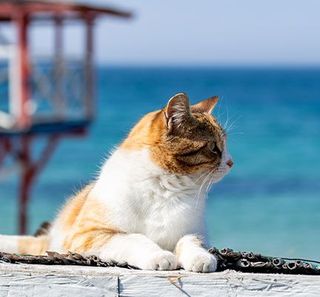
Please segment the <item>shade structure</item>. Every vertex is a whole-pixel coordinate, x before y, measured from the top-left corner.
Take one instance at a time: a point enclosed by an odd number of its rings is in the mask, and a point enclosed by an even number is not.
[[[0,0],[0,21],[9,21],[15,18],[18,13],[28,14],[32,19],[50,18],[56,16],[57,14],[61,15],[65,18],[82,18],[89,14],[96,17],[106,15],[124,18],[128,18],[132,16],[130,12],[115,8],[111,7],[105,7],[94,5],[84,4],[73,1],[60,1],[40,0],[36,1],[28,0]]]
[[[111,7],[104,7],[68,1],[31,1],[14,0],[6,1],[0,0],[0,24],[5,26],[8,22],[16,28],[16,42],[11,44],[4,39],[0,38],[0,59],[4,59],[7,68],[7,86],[3,88],[8,91],[7,102],[1,104],[5,97],[0,97],[0,168],[5,162],[6,158],[11,158],[20,164],[19,206],[19,233],[27,233],[27,209],[32,186],[37,176],[52,154],[59,140],[67,137],[84,136],[95,117],[95,96],[94,53],[93,30],[96,19],[105,16],[109,16],[126,19],[131,17],[131,13]],[[54,29],[53,44],[53,57],[39,65],[43,75],[35,77],[35,68],[31,58],[31,48],[29,42],[29,30],[33,23],[45,20]],[[85,29],[83,33],[84,37],[83,49],[84,55],[76,65],[65,58],[63,50],[64,46],[63,28],[70,20],[82,23]],[[65,73],[72,70],[76,73],[81,73],[77,80],[73,80],[74,87],[81,90],[77,104],[79,108],[77,112],[70,108],[74,94],[67,94],[71,86],[66,84],[68,77]],[[43,80],[44,74],[51,92],[41,92],[41,96],[34,91],[36,85]],[[33,148],[40,137],[45,143],[43,149],[36,158]],[[80,68],[73,68],[80,65]]]

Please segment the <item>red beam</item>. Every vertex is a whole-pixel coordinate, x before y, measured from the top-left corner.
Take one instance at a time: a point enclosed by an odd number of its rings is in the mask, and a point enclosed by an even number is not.
[[[96,6],[86,5],[71,3],[65,3],[57,2],[53,3],[51,2],[31,1],[27,1],[19,3],[12,3],[8,2],[0,3],[0,16],[9,17],[14,18],[14,14],[18,11],[20,11],[27,14],[44,13],[64,14],[65,17],[68,17],[67,13],[76,14],[83,14],[89,12],[93,13],[97,15],[109,15],[124,18],[129,18],[133,15],[129,12],[113,8],[102,7]]]
[[[86,37],[85,43],[86,41],[85,48],[85,76],[86,84],[85,105],[86,109],[87,117],[92,120],[95,114],[94,100],[94,88],[93,83],[94,85],[93,54],[94,54],[93,49],[93,36],[94,16],[88,13],[85,18],[86,22],[86,34],[85,39]]]
[[[31,189],[33,177],[32,166],[30,152],[31,138],[27,136],[21,138],[21,149],[20,153],[21,171],[20,185],[19,192],[19,203],[18,207],[19,211],[19,234],[26,234],[27,228],[27,219],[28,205]]]
[[[29,80],[30,74],[29,56],[28,49],[29,51],[28,44],[28,18],[26,14],[20,13],[16,15],[16,20],[18,35],[19,64],[20,70],[20,116],[18,120],[18,123],[21,128],[26,128],[30,124],[30,120],[28,108],[28,102],[30,94]]]
[[[20,186],[19,193],[20,197],[19,202],[19,234],[26,234],[28,225],[28,205],[30,200],[32,187],[37,176],[41,171],[48,161],[52,155],[55,149],[59,139],[59,135],[51,135],[48,139],[46,145],[40,154],[38,160],[34,161],[31,154],[32,142],[33,139],[29,136],[25,136],[21,138],[20,159],[22,171],[21,172]]]
[[[83,136],[87,133],[85,128],[79,128],[68,132],[54,133],[54,134],[43,136],[46,138],[47,142],[43,149],[36,160],[32,158],[32,147],[33,141],[38,136],[42,137],[42,135],[20,135],[18,139],[14,142],[17,146],[15,147],[12,145],[10,136],[0,138],[0,165],[1,167],[1,162],[9,153],[13,158],[17,158],[19,163],[21,164],[21,170],[19,190],[18,209],[18,230],[20,234],[24,234],[27,232],[28,222],[28,205],[30,201],[32,187],[36,178],[49,160],[53,153],[59,140],[63,137],[76,137]]]
[[[54,56],[55,54],[54,73],[55,90],[54,99],[54,103],[56,115],[60,117],[64,114],[64,102],[63,81],[64,77],[63,72],[63,52],[64,48],[63,29],[63,21],[61,17],[57,16],[55,18],[55,38],[54,43],[55,49]]]
[[[9,153],[11,149],[11,143],[9,139],[7,138],[0,140],[1,147],[0,145],[0,167],[1,165],[1,164]]]

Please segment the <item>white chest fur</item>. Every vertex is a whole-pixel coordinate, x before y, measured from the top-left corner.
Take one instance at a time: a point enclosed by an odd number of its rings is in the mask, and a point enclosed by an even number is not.
[[[93,192],[108,208],[108,218],[112,224],[124,231],[130,233],[140,233],[144,234],[157,243],[163,248],[172,250],[179,239],[184,235],[192,233],[204,234],[204,221],[203,217],[204,205],[204,195],[199,194],[200,188],[200,183],[196,177],[188,176],[178,176],[169,174],[154,164],[150,158],[147,150],[132,152],[117,150],[104,165]]]

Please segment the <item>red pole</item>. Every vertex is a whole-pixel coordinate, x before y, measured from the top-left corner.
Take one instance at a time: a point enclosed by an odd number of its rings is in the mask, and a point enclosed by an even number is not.
[[[58,117],[62,117],[65,111],[64,106],[63,82],[64,77],[63,68],[63,22],[61,16],[56,16],[54,20],[55,22],[55,59],[54,70],[55,75],[54,79],[55,87],[55,91],[54,104],[56,108],[55,112],[57,113]]]
[[[20,13],[17,17],[16,24],[17,22],[18,40],[20,76],[20,118],[18,119],[18,123],[21,128],[26,128],[30,123],[30,118],[28,110],[28,103],[30,92],[29,82],[30,72],[29,64],[28,43],[28,18],[26,14]]]
[[[85,14],[86,28],[86,37],[85,60],[85,66],[86,88],[86,94],[85,99],[86,113],[89,120],[93,119],[95,113],[94,98],[94,88],[93,83],[94,85],[93,54],[93,36],[94,16],[91,14]]]
[[[11,148],[11,144],[9,138],[3,138],[5,139],[0,139],[0,144],[2,144],[2,148],[0,148],[0,168],[1,166],[1,165],[7,154],[10,152]]]
[[[34,175],[32,167],[32,162],[30,154],[31,138],[27,136],[21,138],[21,150],[20,154],[21,168],[22,172],[21,173],[19,200],[19,234],[26,234],[27,230],[27,219],[28,205],[33,177]]]
[[[59,135],[52,135],[47,138],[48,142],[40,154],[40,156],[37,161],[33,160],[31,151],[32,141],[33,139],[29,136],[25,136],[21,137],[20,160],[22,169],[21,174],[19,198],[19,233],[24,235],[27,231],[28,223],[28,204],[30,199],[32,186],[36,177],[40,172],[48,161],[54,150],[59,139]]]

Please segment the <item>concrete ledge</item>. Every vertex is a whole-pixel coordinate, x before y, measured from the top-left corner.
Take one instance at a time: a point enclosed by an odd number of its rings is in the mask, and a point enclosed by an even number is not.
[[[131,270],[113,267],[58,266],[15,264],[0,264],[0,296],[21,297],[42,296],[49,297],[66,296],[71,297],[96,296],[141,296],[145,297],[160,296],[208,296],[212,297],[220,296],[320,296],[320,276],[285,275],[277,274],[257,274],[228,271],[206,274],[189,273],[184,271],[162,272]]]

